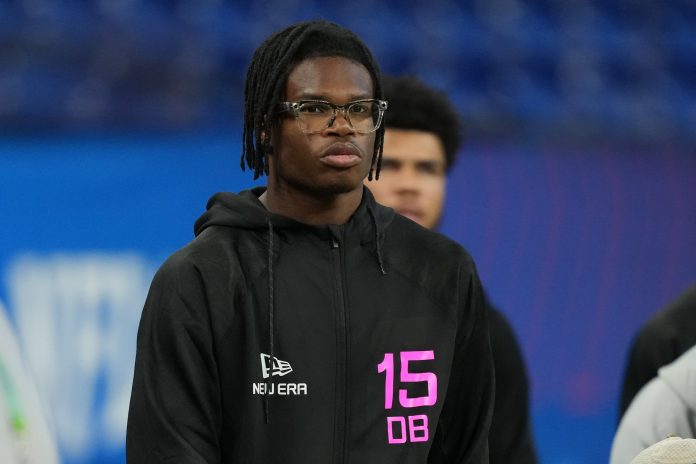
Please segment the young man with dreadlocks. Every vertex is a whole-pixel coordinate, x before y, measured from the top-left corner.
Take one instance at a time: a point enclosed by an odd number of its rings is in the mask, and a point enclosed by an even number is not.
[[[273,35],[256,50],[247,74],[242,165],[268,176],[268,187],[214,195],[195,227],[196,239],[169,258],[155,276],[141,318],[127,435],[128,463],[310,463],[401,464],[488,463],[487,441],[494,384],[485,309],[480,284],[471,257],[455,243],[423,228],[377,204],[362,184],[364,177],[378,178],[383,136],[381,120],[389,104],[383,100],[378,67],[364,43],[350,31],[331,23],[316,21],[296,24]]]
[[[450,100],[442,93],[429,87],[417,78],[409,76],[391,77],[383,77],[383,92],[389,103],[389,110],[385,115],[383,123],[385,130],[382,165],[379,182],[366,182],[378,202],[430,229],[436,229],[440,222],[446,193],[447,175],[454,163],[461,143],[461,127],[458,114]],[[485,298],[489,311],[489,328],[496,379],[495,403],[489,438],[490,464],[535,464],[537,460],[529,414],[529,384],[522,352],[512,327],[503,314],[491,306]]]

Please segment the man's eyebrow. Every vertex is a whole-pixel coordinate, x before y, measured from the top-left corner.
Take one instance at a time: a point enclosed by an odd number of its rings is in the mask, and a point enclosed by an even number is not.
[[[316,100],[329,101],[326,97],[326,96],[318,94],[310,93],[302,93],[298,96],[298,100]]]
[[[350,101],[363,100],[369,99],[373,99],[375,97],[371,94],[367,94],[363,93],[363,94],[352,95],[349,97]]]
[[[424,165],[444,165],[445,163],[444,161],[436,160],[419,160],[418,159],[417,164]]]
[[[309,93],[303,93],[299,94],[297,100],[318,100],[331,102],[332,100],[327,97],[326,95],[308,92]],[[349,102],[353,101],[369,99],[373,98],[371,94],[361,93],[363,94],[356,94],[349,96],[348,100]]]

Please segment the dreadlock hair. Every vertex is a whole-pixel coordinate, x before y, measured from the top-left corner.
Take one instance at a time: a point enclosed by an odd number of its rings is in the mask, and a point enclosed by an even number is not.
[[[448,171],[452,167],[462,140],[462,129],[460,119],[454,106],[445,94],[428,86],[419,79],[413,76],[383,76],[383,90],[386,98],[389,102],[389,111],[385,112],[383,126],[387,128],[414,130],[432,133],[440,139],[444,147],[446,160],[446,167]]]
[[[379,68],[369,49],[355,33],[337,24],[325,21],[316,20],[295,24],[275,33],[263,42],[256,50],[247,71],[245,86],[244,121],[241,163],[242,171],[247,167],[254,170],[254,180],[262,174],[268,174],[268,157],[273,151],[269,140],[271,132],[280,122],[277,106],[285,94],[287,79],[294,66],[305,59],[319,57],[343,57],[362,64],[372,77],[374,98],[382,99],[381,77]],[[379,178],[384,132],[383,124],[376,132],[374,151],[368,179],[372,180],[373,172]]]

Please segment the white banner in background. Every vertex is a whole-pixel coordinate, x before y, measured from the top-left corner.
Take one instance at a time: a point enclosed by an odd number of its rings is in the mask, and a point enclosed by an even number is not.
[[[136,253],[93,253],[40,255],[23,253],[10,263],[5,273],[10,307],[15,316],[19,339],[29,368],[34,375],[39,391],[53,421],[59,444],[65,456],[77,458],[92,454],[96,448],[123,448],[135,353],[137,328],[142,307],[156,266]]]

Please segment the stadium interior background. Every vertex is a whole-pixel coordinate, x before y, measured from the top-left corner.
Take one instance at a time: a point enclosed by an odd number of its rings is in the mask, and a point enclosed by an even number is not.
[[[618,391],[628,344],[639,325],[696,279],[696,1],[620,0],[543,0],[407,1],[355,0],[351,2],[178,0],[0,0],[0,300],[7,306],[67,464],[122,463],[127,412],[138,319],[152,274],[166,256],[192,238],[192,225],[213,191],[235,191],[260,183],[239,169],[243,81],[251,53],[269,33],[299,19],[327,18],[355,30],[373,50],[385,74],[412,73],[450,95],[462,113],[467,139],[449,181],[450,189],[442,232],[458,240],[472,253],[493,302],[511,319],[524,349],[531,379],[534,428],[540,458],[546,464],[592,464],[606,462],[617,419]]]

